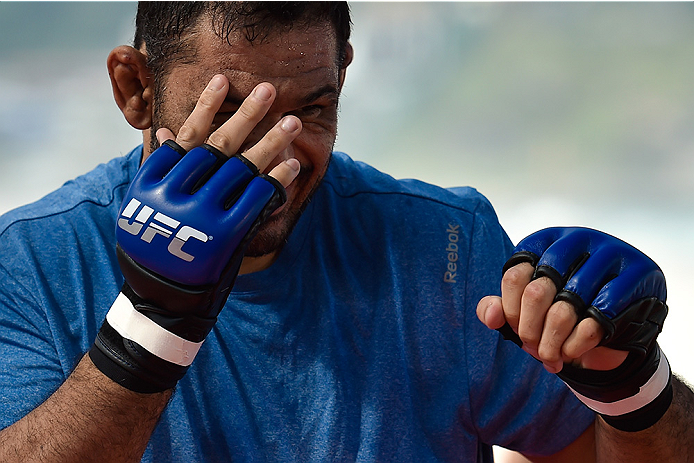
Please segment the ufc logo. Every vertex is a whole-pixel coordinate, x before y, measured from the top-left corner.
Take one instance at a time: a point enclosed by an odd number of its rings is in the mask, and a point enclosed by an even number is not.
[[[194,256],[182,250],[183,245],[192,237],[202,242],[208,242],[208,236],[204,233],[189,226],[185,225],[179,229],[180,223],[179,221],[159,212],[155,212],[151,207],[144,205],[140,208],[141,202],[133,197],[123,211],[118,221],[118,227],[127,232],[135,236],[139,235],[143,228],[147,225],[144,231],[139,238],[150,244],[155,235],[160,235],[169,240],[174,232],[178,229],[175,235],[169,244],[167,249],[171,254],[188,262],[193,260]],[[137,215],[133,218],[139,208]]]

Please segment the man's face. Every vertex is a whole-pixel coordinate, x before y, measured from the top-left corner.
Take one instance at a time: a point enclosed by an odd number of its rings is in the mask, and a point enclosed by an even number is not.
[[[300,174],[287,189],[287,203],[274,214],[252,242],[245,256],[256,257],[270,254],[280,249],[327,169],[336,136],[338,99],[340,87],[335,34],[327,23],[325,27],[297,28],[285,33],[271,35],[261,43],[249,43],[242,35],[232,34],[228,42],[215,35],[210,27],[201,27],[194,41],[198,51],[192,61],[173,65],[162,87],[160,101],[154,101],[155,110],[152,134],[161,127],[170,128],[175,134],[192,111],[202,91],[213,75],[222,74],[228,78],[230,85],[227,98],[215,117],[210,134],[234,113],[256,85],[262,82],[269,82],[277,89],[277,96],[269,112],[250,134],[242,147],[242,151],[254,145],[284,116],[291,114],[301,119],[303,130],[285,152],[278,156],[264,172],[267,173],[284,159],[294,156],[301,164]]]

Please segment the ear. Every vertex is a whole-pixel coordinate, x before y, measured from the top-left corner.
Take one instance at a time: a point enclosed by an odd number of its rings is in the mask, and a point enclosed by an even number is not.
[[[352,45],[348,42],[345,48],[345,56],[339,71],[339,90],[341,91],[343,85],[346,77],[346,69],[351,63],[353,59],[354,55],[354,51]]]
[[[152,119],[153,84],[146,62],[146,56],[138,50],[132,47],[123,45],[112,50],[107,59],[107,65],[115,101],[129,124],[137,129],[144,130],[151,127]]]

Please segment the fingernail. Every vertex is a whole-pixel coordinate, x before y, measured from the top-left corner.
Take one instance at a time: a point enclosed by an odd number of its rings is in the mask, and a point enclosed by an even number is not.
[[[282,121],[281,128],[284,130],[289,133],[291,133],[295,131],[299,128],[299,125],[296,118],[292,117],[287,117]]]
[[[272,93],[269,88],[265,85],[260,85],[255,88],[254,96],[258,99],[262,101],[267,101],[271,98],[272,94]]]
[[[221,90],[224,86],[224,79],[222,76],[216,75],[218,76],[213,77],[208,86],[209,90],[217,91]]]
[[[298,160],[294,158],[290,158],[286,160],[287,167],[288,165],[294,172],[298,172],[300,169],[300,164]]]

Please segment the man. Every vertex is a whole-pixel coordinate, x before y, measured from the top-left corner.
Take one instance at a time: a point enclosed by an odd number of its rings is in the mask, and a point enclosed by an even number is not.
[[[5,358],[0,375],[3,461],[266,461],[489,461],[491,443],[520,450],[536,461],[655,461],[681,461],[691,450],[692,432],[686,419],[692,394],[675,379],[673,402],[655,423],[636,433],[616,430],[583,406],[555,375],[489,328],[501,328],[507,320],[525,348],[555,373],[577,358],[585,367],[612,370],[624,361],[624,353],[595,347],[603,333],[592,317],[580,323],[568,303],[552,303],[559,288],[549,277],[533,279],[534,267],[524,260],[505,271],[501,296],[497,297],[500,271],[512,250],[487,201],[471,189],[444,190],[415,182],[398,182],[331,150],[336,132],[338,99],[352,55],[347,8],[341,4],[285,6],[180,4],[140,5],[135,47],[117,47],[107,59],[115,97],[128,123],[143,131],[143,146],[73,182],[46,199],[2,218],[1,341]],[[178,275],[178,269],[200,261],[203,245],[225,252],[222,236],[174,218],[211,223],[215,215],[206,202],[190,213],[187,202],[200,191],[208,194],[218,173],[256,178],[287,196],[277,210],[269,198],[248,230],[231,236],[242,243],[221,260],[221,268]],[[149,173],[178,155],[187,152],[170,172],[191,188],[186,195],[146,184]],[[175,313],[176,297],[196,299],[200,287],[215,289],[203,316],[185,306]],[[174,353],[159,345],[144,347],[150,336],[166,341],[177,338],[188,351]],[[193,153],[210,166],[209,171],[180,169]],[[248,189],[224,197],[228,211],[248,199]],[[163,304],[153,304],[141,295],[154,285]],[[152,259],[149,244],[171,243]],[[146,313],[135,327],[119,321]],[[231,292],[218,279],[232,280],[239,273]],[[217,313],[218,294],[223,294],[224,309]],[[192,230],[175,245],[183,226]],[[180,265],[160,265],[159,256]],[[436,252],[446,260],[427,258]]]

